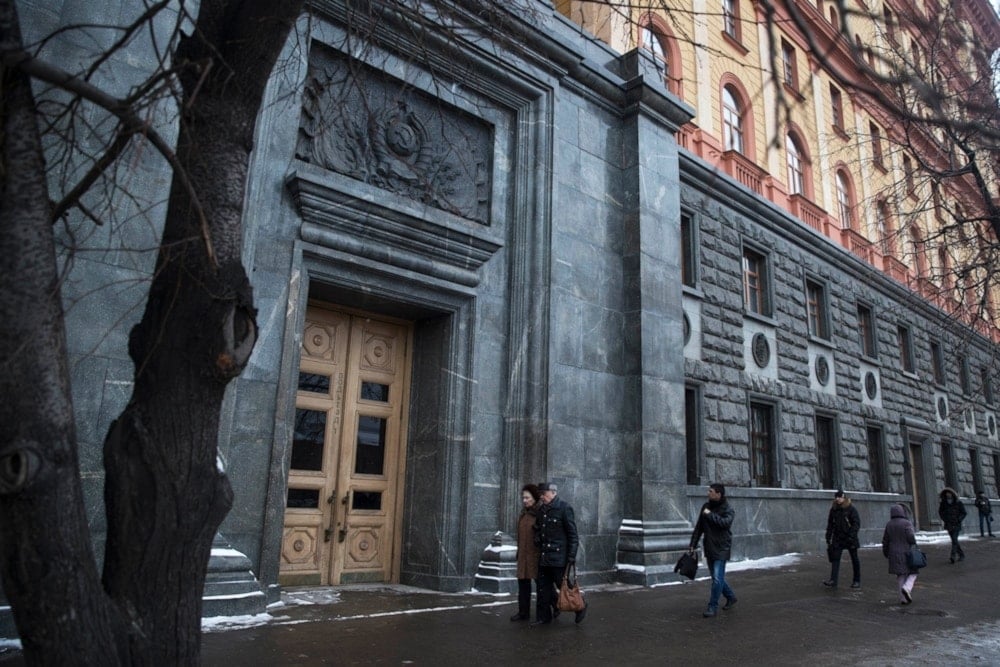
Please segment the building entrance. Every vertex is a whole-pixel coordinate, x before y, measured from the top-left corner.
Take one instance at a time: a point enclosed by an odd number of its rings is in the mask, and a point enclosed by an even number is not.
[[[398,581],[401,506],[412,331],[410,324],[339,311],[310,303],[303,331],[279,576],[281,585],[328,585],[369,582]]]

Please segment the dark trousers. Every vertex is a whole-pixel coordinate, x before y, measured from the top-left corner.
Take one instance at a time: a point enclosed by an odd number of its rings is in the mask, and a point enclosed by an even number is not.
[[[839,571],[841,561],[842,553],[845,549],[841,548],[831,548],[830,552],[831,562],[831,571],[830,580],[835,583],[838,581]],[[860,583],[860,562],[857,548],[847,548],[851,559],[853,574],[853,582]]]
[[[959,542],[958,537],[961,530],[960,526],[956,527],[951,527],[947,529],[947,531],[951,540],[951,559],[954,560],[956,556],[960,559],[964,559],[964,552]]]
[[[540,566],[536,587],[537,594],[536,611],[536,621],[545,622],[551,622],[553,615],[553,609],[557,602],[557,592],[565,570],[565,566]]]
[[[987,530],[988,528],[989,535],[993,537],[992,528],[992,514],[985,514],[979,513],[979,524],[981,536],[984,536],[984,523]]]
[[[532,579],[522,579],[518,578],[518,613],[522,616],[526,617],[530,616],[530,609],[532,586]]]

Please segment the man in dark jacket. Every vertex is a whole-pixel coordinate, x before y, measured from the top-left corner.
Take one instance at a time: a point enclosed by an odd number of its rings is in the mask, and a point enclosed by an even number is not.
[[[725,488],[721,483],[710,484],[708,491],[708,501],[701,507],[689,545],[689,552],[693,552],[697,547],[699,541],[704,535],[703,544],[705,556],[712,579],[710,599],[703,617],[714,617],[717,613],[719,600],[722,595],[727,600],[722,610],[727,610],[737,603],[736,595],[725,580],[725,566],[730,557],[732,540],[731,527],[736,514],[725,499]]]
[[[988,530],[990,537],[994,537],[992,530],[992,523],[991,504],[989,499],[983,490],[976,490],[975,505],[979,513],[979,524],[981,537],[985,537],[985,530]]]
[[[830,578],[822,583],[827,587],[837,587],[840,564],[843,550],[848,550],[852,562],[853,576],[852,588],[860,588],[860,563],[858,555],[859,542],[858,537],[860,526],[860,517],[857,509],[853,507],[851,499],[847,498],[843,490],[837,490],[834,497],[833,504],[829,512],[825,536],[831,567]]]
[[[558,586],[568,565],[575,563],[579,540],[573,507],[557,496],[557,485],[550,483],[541,483],[539,487],[541,504],[537,509],[535,540],[539,550],[539,562],[537,586],[536,619],[531,625],[543,625],[551,623],[556,602],[553,598],[554,588]],[[576,612],[575,619],[576,624],[582,622],[587,612],[586,606],[582,611]]]
[[[958,540],[958,536],[967,513],[963,503],[959,500],[955,491],[949,487],[945,487],[940,494],[939,516],[951,539],[951,547],[950,562],[954,563],[956,559],[961,562],[965,557],[964,552]]]

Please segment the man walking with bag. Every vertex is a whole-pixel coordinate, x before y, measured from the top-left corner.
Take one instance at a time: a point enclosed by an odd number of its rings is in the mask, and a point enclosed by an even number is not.
[[[716,483],[710,485],[708,491],[708,499],[699,512],[689,546],[689,552],[693,552],[697,547],[699,540],[704,536],[703,546],[712,581],[711,593],[707,609],[702,615],[707,618],[716,616],[720,597],[724,596],[727,600],[722,610],[730,610],[737,602],[736,595],[725,580],[726,563],[730,557],[732,540],[731,527],[735,517],[735,513],[726,500],[724,485]]]
[[[830,578],[822,583],[826,586],[835,588],[838,583],[839,569],[843,550],[848,550],[851,559],[853,575],[852,588],[860,588],[860,561],[858,557],[860,520],[859,512],[853,505],[851,500],[847,498],[843,490],[837,490],[830,510],[825,534],[831,568]]]
[[[539,485],[541,503],[537,511],[535,540],[539,550],[539,566],[538,570],[536,619],[531,626],[544,625],[551,623],[556,602],[553,595],[554,587],[560,583],[568,565],[574,565],[579,542],[574,510],[570,505],[557,496],[557,485],[550,483],[543,483]],[[582,611],[575,612],[575,623],[582,623],[587,612],[586,606]]]

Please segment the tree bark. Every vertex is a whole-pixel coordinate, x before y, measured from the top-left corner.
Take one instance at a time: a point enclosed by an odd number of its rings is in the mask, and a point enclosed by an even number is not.
[[[108,530],[103,577],[98,578],[79,480],[77,448],[45,162],[30,79],[14,65],[2,70],[3,96],[0,100],[0,149],[2,153],[0,216],[0,507],[0,573],[17,622],[26,660],[33,664],[198,664],[200,645],[201,599],[214,533],[232,505],[232,491],[216,454],[220,412],[226,386],[246,366],[257,336],[251,286],[241,263],[243,201],[255,124],[266,84],[302,5],[302,0],[203,0],[193,35],[183,39],[174,55],[183,93],[176,160],[185,178],[174,175],[159,255],[144,315],[131,333],[128,352],[134,363],[133,395],[105,438],[105,500]],[[0,0],[0,50],[7,55],[23,49],[13,0]]]
[[[33,664],[103,664],[120,661],[124,633],[100,585],[85,513],[79,474],[64,326],[45,166],[30,79],[15,69],[1,68],[3,96],[0,100],[0,140],[2,192],[0,196],[0,443],[0,568],[4,590],[11,603],[26,660]],[[12,0],[1,0],[0,5],[0,51],[18,50],[22,47],[16,9]]]
[[[258,334],[251,287],[241,261],[243,201],[255,124],[266,84],[302,2],[202,1],[195,31],[181,42],[175,55],[184,91],[176,156],[197,194],[197,207],[175,175],[171,190],[163,237],[146,310],[131,334],[129,351],[135,365],[133,396],[123,413],[113,424],[105,441],[106,497],[108,533],[103,580],[108,591],[139,632],[132,634],[133,664],[196,664],[199,658],[201,598],[214,533],[232,505],[232,490],[216,459],[221,406],[227,384],[244,369]]]

